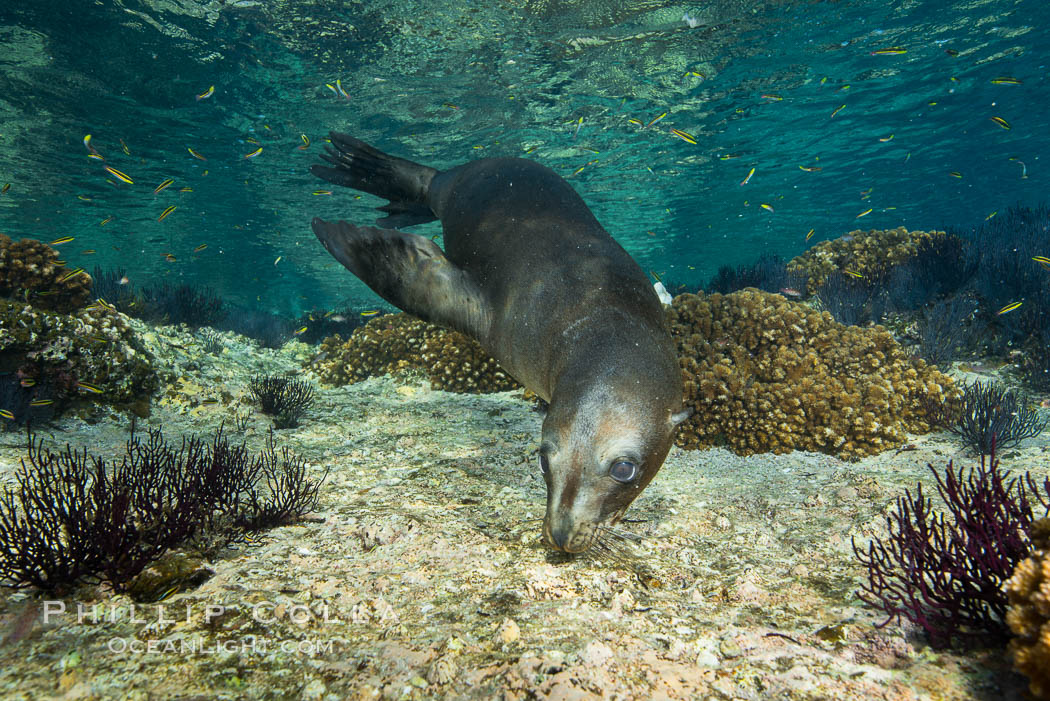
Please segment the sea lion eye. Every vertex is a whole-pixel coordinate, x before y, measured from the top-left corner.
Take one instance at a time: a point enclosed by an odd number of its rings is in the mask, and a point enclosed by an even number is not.
[[[638,473],[638,469],[637,465],[629,460],[620,458],[614,461],[609,470],[609,475],[615,480],[621,483],[628,483],[634,480]]]
[[[541,473],[544,475],[548,475],[550,471],[548,459],[546,455],[541,453],[539,458]]]

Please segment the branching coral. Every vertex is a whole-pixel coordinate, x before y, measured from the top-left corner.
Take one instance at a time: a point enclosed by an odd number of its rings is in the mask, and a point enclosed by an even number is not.
[[[814,293],[831,273],[849,271],[869,280],[883,277],[891,267],[916,256],[924,243],[934,238],[944,238],[944,232],[908,231],[902,227],[889,230],[852,231],[837,239],[820,242],[788,263],[787,270],[807,274],[809,281],[809,290]]]
[[[971,384],[965,385],[961,396],[952,398],[943,403],[930,405],[927,412],[932,425],[939,426],[962,438],[974,451],[984,455],[989,453],[995,445],[1001,448],[1013,447],[1026,438],[1036,436],[1044,430],[1048,422],[1030,407],[1027,398],[1004,386],[991,381],[985,382],[978,381]]]
[[[38,308],[62,312],[69,312],[82,307],[89,298],[92,286],[91,277],[81,269],[69,269],[60,262],[58,252],[47,244],[31,239],[12,240],[4,234],[0,234],[0,297],[14,297],[30,301]]]
[[[695,412],[679,431],[676,441],[681,447],[698,448],[723,444],[741,455],[769,451],[782,453],[797,449],[825,452],[847,458],[878,453],[901,444],[907,432],[928,431],[923,401],[927,397],[942,399],[951,389],[951,379],[919,360],[911,359],[883,328],[843,327],[826,312],[821,313],[777,295],[750,289],[728,295],[678,295],[668,313],[684,375],[687,403]]]
[[[874,538],[865,550],[853,542],[854,553],[867,571],[868,582],[859,593],[860,598],[888,615],[880,627],[901,616],[921,627],[935,647],[944,647],[957,639],[1006,638],[1006,623],[1007,597],[1001,588],[1016,566],[1030,551],[1034,501],[1041,503],[1044,514],[1050,506],[1050,481],[1042,494],[1029,473],[1022,479],[1009,479],[993,453],[987,462],[982,455],[980,466],[968,471],[949,463],[943,475],[929,464],[948,514],[935,512],[932,500],[925,495],[920,484],[897,499],[896,507],[887,518],[887,538]]]
[[[474,340],[460,333],[425,322],[405,314],[383,315],[355,331],[347,342],[336,336],[326,339],[314,361],[324,382],[337,385],[357,382],[369,377],[408,371],[423,372],[428,376],[434,389],[472,393],[510,390],[519,386]]]
[[[248,531],[292,522],[314,505],[322,478],[315,482],[307,478],[304,460],[285,451],[278,458],[272,439],[260,455],[252,456],[243,444],[231,446],[220,430],[209,444],[195,437],[183,440],[179,448],[166,442],[159,430],[151,430],[145,441],[132,436],[119,463],[67,447],[64,451],[52,452],[30,436],[28,459],[15,474],[16,488],[6,487],[0,495],[0,578],[11,587],[32,586],[46,591],[71,587],[82,579],[106,579],[118,590],[169,549],[224,520]],[[269,488],[264,496],[258,492],[256,483],[262,473]],[[227,539],[236,536],[235,530],[226,532]]]
[[[253,399],[259,402],[263,412],[274,417],[275,428],[289,428],[297,426],[306,409],[314,402],[314,388],[305,381],[275,376],[257,376],[250,379],[249,391]]]
[[[1038,699],[1050,700],[1050,518],[1044,518],[1033,523],[1031,529],[1032,551],[1029,557],[1018,564],[1004,588],[1010,606],[1006,615],[1006,621],[1014,637],[1008,646],[1017,669],[1029,677],[1031,694]],[[1050,495],[1050,480],[1046,480],[1046,492]]]

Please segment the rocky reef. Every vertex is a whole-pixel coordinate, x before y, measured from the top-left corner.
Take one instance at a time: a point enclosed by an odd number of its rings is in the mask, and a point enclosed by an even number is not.
[[[82,269],[68,269],[59,259],[59,251],[44,243],[31,239],[14,240],[0,233],[0,297],[13,297],[31,301],[37,308],[61,312],[70,312],[83,306],[90,296],[92,285],[91,277]]]
[[[900,446],[908,432],[928,432],[924,406],[927,400],[939,401],[952,391],[952,380],[923,361],[911,358],[883,328],[844,327],[827,314],[774,294],[748,289],[728,295],[679,295],[668,312],[686,385],[686,402],[695,412],[679,431],[676,441],[683,448],[703,448],[722,444],[742,456],[762,452],[817,451],[851,459]]]
[[[1007,613],[1006,621],[1014,637],[1008,646],[1017,669],[1030,678],[1030,691],[1036,699],[1050,699],[1050,518],[1044,518],[1033,523],[1031,532],[1033,549],[1031,556],[1020,562],[1004,587],[1011,605]]]
[[[812,294],[824,283],[828,276],[836,272],[854,273],[868,279],[882,275],[891,267],[901,263],[916,255],[922,242],[946,235],[944,231],[909,231],[902,227],[886,230],[852,231],[836,239],[820,242],[788,262],[788,271],[808,275],[808,290]]]
[[[338,335],[322,341],[320,353],[312,361],[323,382],[334,385],[349,384],[382,374],[414,371],[424,373],[429,379],[433,389],[467,393],[498,392],[520,387],[477,342],[463,334],[425,322],[406,314],[383,315],[355,330],[346,342]]]
[[[74,314],[65,314],[39,309],[28,303],[0,298],[0,325],[5,331],[0,337],[0,376],[16,382],[27,394],[26,401],[53,401],[59,404],[78,396],[95,396],[107,402],[132,402],[148,404],[148,397],[157,386],[152,356],[136,336],[123,315],[103,305],[93,305]],[[144,413],[145,406],[136,409]]]

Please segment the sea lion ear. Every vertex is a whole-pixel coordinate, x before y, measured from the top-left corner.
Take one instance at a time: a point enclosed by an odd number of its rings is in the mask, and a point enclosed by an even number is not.
[[[693,413],[693,407],[688,407],[674,414],[670,418],[671,427],[677,426],[689,418]]]

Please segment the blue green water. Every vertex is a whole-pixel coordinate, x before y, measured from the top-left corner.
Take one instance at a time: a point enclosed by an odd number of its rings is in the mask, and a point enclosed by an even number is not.
[[[289,2],[158,0],[84,3],[23,0],[0,8],[0,181],[11,185],[0,198],[0,233],[49,240],[75,235],[62,249],[70,266],[124,268],[137,284],[166,280],[207,284],[228,300],[288,315],[345,302],[374,305],[377,298],[326,254],[309,231],[313,215],[371,223],[378,201],[346,191],[314,195],[330,187],[308,174],[329,129],[343,130],[384,150],[441,168],[485,156],[526,156],[544,162],[569,179],[610,232],[649,270],[699,285],[722,265],[750,263],[762,252],[791,257],[817,241],[856,229],[973,227],[1013,204],[1033,206],[1048,199],[1045,165],[1050,155],[1049,3],[1039,0],[664,3],[660,2],[479,1]],[[122,183],[102,169],[108,164],[134,182]],[[104,161],[88,158],[86,134]],[[168,177],[175,183],[156,195],[152,191]],[[439,233],[436,223],[414,231]],[[696,145],[671,132],[683,130]]]

